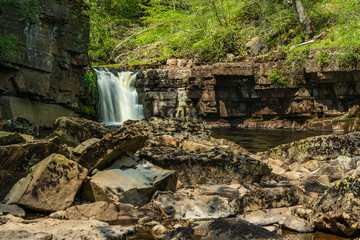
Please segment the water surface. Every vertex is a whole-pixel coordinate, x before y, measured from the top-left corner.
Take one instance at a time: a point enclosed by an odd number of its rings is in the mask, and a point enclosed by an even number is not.
[[[327,132],[317,131],[303,131],[281,130],[274,130],[252,129],[226,128],[213,128],[212,133],[213,137],[218,138],[223,138],[235,142],[249,151],[253,153],[262,152],[279,145],[296,141],[309,137],[321,135],[327,135],[332,133]]]

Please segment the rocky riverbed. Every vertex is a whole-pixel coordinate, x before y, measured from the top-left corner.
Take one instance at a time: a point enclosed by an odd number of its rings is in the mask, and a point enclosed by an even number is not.
[[[276,147],[265,152],[253,154],[231,141],[213,138],[209,127],[202,122],[193,120],[152,118],[139,121],[127,121],[120,127],[111,127],[87,119],[61,117],[53,124],[53,131],[47,138],[38,139],[39,129],[24,119],[15,119],[0,123],[0,200],[0,239],[136,239],[136,234],[147,232],[149,238],[156,239],[300,239],[299,235],[281,235],[281,231],[285,229],[301,233],[309,233],[319,230],[347,237],[357,237],[360,232],[360,179],[360,133],[356,132],[340,135],[331,134],[309,138]]]

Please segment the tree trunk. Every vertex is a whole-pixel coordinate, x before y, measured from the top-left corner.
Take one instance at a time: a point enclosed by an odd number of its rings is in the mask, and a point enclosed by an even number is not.
[[[305,33],[308,37],[312,37],[313,34],[313,30],[311,25],[311,21],[308,16],[305,10],[301,0],[293,0],[294,5],[298,15],[299,19],[300,22],[303,27]]]

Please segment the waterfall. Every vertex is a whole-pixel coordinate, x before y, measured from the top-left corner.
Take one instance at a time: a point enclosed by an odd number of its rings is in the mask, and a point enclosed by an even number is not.
[[[97,83],[99,92],[100,104],[100,108],[99,121],[111,125],[118,125],[129,119],[135,120],[139,120],[143,119],[143,106],[138,103],[138,95],[135,86],[137,72],[124,71],[112,72],[104,68],[99,68],[95,69],[97,76]]]

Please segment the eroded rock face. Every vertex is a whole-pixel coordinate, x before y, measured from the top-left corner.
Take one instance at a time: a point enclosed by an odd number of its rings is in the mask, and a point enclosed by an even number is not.
[[[74,220],[97,220],[108,223],[114,225],[125,225],[132,224],[137,222],[137,213],[133,206],[129,204],[117,203],[119,202],[113,203],[109,203],[100,201],[93,203],[80,205],[76,205],[69,208],[65,211],[67,219]]]
[[[58,240],[62,239],[66,240],[79,239],[100,240],[115,239],[125,239],[127,235],[135,231],[134,227],[111,226],[107,223],[96,220],[90,220],[86,221],[82,220],[67,220],[47,219],[25,220],[17,218],[19,219],[8,219],[6,223],[0,227],[0,240],[6,240],[11,239],[15,240],[26,239],[43,240],[47,239]]]
[[[27,176],[27,170],[31,168],[34,165],[53,153],[63,153],[62,147],[58,138],[54,138],[49,140],[41,140],[27,143],[17,144],[5,146],[0,146],[0,199],[2,199],[16,182],[23,177]]]
[[[29,2],[7,2],[2,5],[4,23],[0,29],[0,33],[6,36],[14,36],[21,44],[19,50],[4,48],[0,55],[1,61],[0,67],[1,75],[0,91],[8,96],[0,96],[0,105],[5,110],[0,114],[0,118],[8,119],[19,116],[25,117],[31,120],[35,120],[38,125],[50,127],[56,118],[64,114],[69,115],[74,114],[74,110],[85,114],[92,115],[80,107],[85,105],[93,108],[96,104],[96,96],[92,95],[89,87],[83,81],[84,68],[88,63],[87,47],[89,40],[89,28],[85,26],[89,20],[82,12],[82,7],[80,3],[74,0],[50,2],[41,0]],[[27,16],[26,20],[17,16]],[[23,96],[29,97],[24,101]],[[27,105],[22,109],[21,105]],[[22,110],[18,111],[19,106]]]
[[[93,176],[84,184],[82,192],[82,198],[87,200],[94,201],[118,202],[129,203],[136,206],[141,206],[148,202],[156,190],[175,190],[177,177],[176,179],[175,171],[165,170],[148,162],[135,157],[123,156],[108,168],[98,172]]]
[[[75,162],[68,159],[64,156],[59,154],[52,154],[31,168],[31,171],[27,177],[23,178],[17,182],[6,196],[4,200],[7,204],[17,204],[33,210],[48,212],[63,210],[68,207],[73,203],[75,195],[87,174],[87,170]]]
[[[353,178],[345,178],[336,185],[328,190],[317,202],[314,207],[314,212],[312,216],[313,224],[314,222],[316,228],[323,230],[330,231],[336,234],[351,236],[358,234],[360,231],[360,214],[359,216],[360,208],[360,181],[358,177]]]
[[[307,138],[302,140],[278,146],[265,152],[264,156],[283,160],[289,163],[298,162],[305,162],[309,160],[326,160],[335,159],[340,156],[343,155],[349,156],[360,155],[360,132],[354,132],[343,135],[335,135],[335,134],[324,136],[319,136]]]

